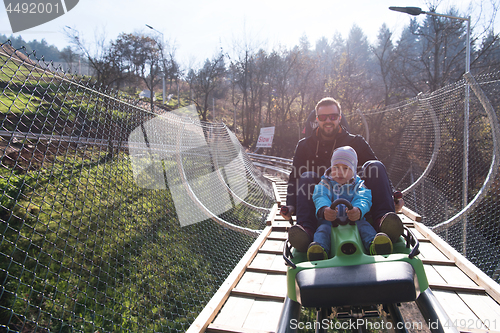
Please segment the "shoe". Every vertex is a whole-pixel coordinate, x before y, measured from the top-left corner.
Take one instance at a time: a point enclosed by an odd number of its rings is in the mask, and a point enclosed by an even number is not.
[[[314,242],[309,245],[309,246],[307,250],[307,257],[309,261],[313,261],[322,260],[328,259],[328,255],[321,245],[315,242]]]
[[[385,233],[391,239],[392,243],[396,243],[399,239],[403,232],[403,224],[401,220],[397,214],[393,212],[389,212],[384,215],[381,220],[380,232]]]
[[[288,240],[290,244],[300,252],[306,252],[308,251],[308,247],[311,242],[309,235],[302,226],[296,224],[296,225],[292,226],[288,231]]]
[[[393,248],[391,239],[384,233],[380,232],[381,233],[377,233],[372,242],[370,246],[370,254],[373,255],[385,255],[390,254],[393,252]]]

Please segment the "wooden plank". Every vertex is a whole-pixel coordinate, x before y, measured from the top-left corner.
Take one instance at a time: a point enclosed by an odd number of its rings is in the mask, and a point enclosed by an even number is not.
[[[455,264],[453,261],[449,260],[440,260],[428,259],[422,258],[421,260],[424,265],[440,265],[455,266]]]
[[[277,230],[284,231],[288,230],[291,226],[291,224],[287,221],[273,221],[272,224],[273,230]]]
[[[276,185],[275,182],[270,183],[272,184],[274,194],[276,202],[278,207],[281,207],[281,195],[279,193]]]
[[[498,303],[500,303],[500,285],[488,276],[459,253],[443,240],[421,223],[416,223],[415,226],[424,236],[430,239],[432,243],[447,255],[449,259],[454,261],[459,268],[480,286],[484,288],[489,295]]]
[[[476,322],[478,318],[467,305],[456,293],[451,291],[447,291],[433,290],[433,294],[437,297],[436,298],[443,307],[447,313],[452,323],[460,323],[460,320],[471,321]],[[479,325],[481,329],[486,329],[485,325]],[[446,323],[443,324],[446,325]]]
[[[255,300],[253,305],[243,326],[243,328],[253,329],[258,330],[270,331],[275,332],[279,323],[279,319],[283,306],[282,302],[278,302],[269,300]]]
[[[267,275],[266,273],[250,271],[247,269],[238,283],[235,288],[239,289],[240,290],[251,292],[256,292],[260,290],[265,280]]]
[[[271,254],[267,253],[260,253],[260,251],[252,262],[248,267],[249,271],[251,269],[257,271],[259,270],[264,271],[264,270],[273,271],[285,272],[286,270],[285,262],[282,255]]]
[[[255,272],[247,270],[235,288],[235,289],[244,291],[253,292],[263,292],[269,294],[274,294],[278,295],[285,296],[287,291],[286,288],[286,272],[271,272],[267,273],[261,272]]]
[[[412,220],[417,222],[421,222],[422,219],[420,215],[417,213],[409,209],[408,207],[404,206],[403,205],[402,212],[403,214]]]
[[[289,220],[284,219],[279,213],[278,211],[277,213],[273,220],[275,221],[273,222],[285,222],[289,223]]]
[[[435,290],[443,290],[459,292],[485,292],[484,288],[477,286],[466,286],[449,284],[447,283],[443,284],[429,283],[429,287],[434,291]]]
[[[201,332],[205,331],[207,327],[213,320],[229,296],[230,292],[241,278],[244,272],[246,267],[248,267],[257,254],[259,249],[265,241],[271,231],[271,227],[266,227],[261,234],[245,254],[240,261],[226,279],[209,302],[194,321],[186,332],[190,333]]]
[[[409,227],[410,230],[419,241],[420,242],[429,242],[431,241],[424,236],[416,229],[413,227]]]
[[[208,333],[272,333],[276,331],[268,331],[258,330],[243,328],[239,328],[229,327],[224,325],[220,325],[213,324],[209,325],[206,331]]]
[[[251,272],[267,274],[275,274],[286,275],[286,267],[285,267],[278,269],[266,268],[268,269],[257,267],[255,267],[251,265],[247,268],[247,271]]]
[[[272,300],[277,301],[283,303],[285,299],[285,295],[281,295],[259,291],[257,292],[253,292],[241,290],[234,288],[231,292],[231,296],[245,297],[250,298],[261,299]]]
[[[438,273],[442,276],[447,283],[453,285],[459,285],[473,287],[479,286],[473,281],[463,272],[459,268],[455,266],[446,266],[436,265],[434,267]]]
[[[458,293],[458,296],[463,300],[489,330],[493,330],[500,331],[500,305],[491,298],[484,295],[485,294],[467,293]],[[471,322],[466,324],[467,328],[475,329],[480,326],[477,322]]]
[[[247,270],[262,271],[266,271],[272,273],[279,273],[286,272],[286,266],[282,254],[276,255],[277,254],[259,253],[252,262],[247,268]]]
[[[459,330],[459,332],[466,333],[500,333],[500,331],[490,330],[471,329],[465,329],[463,328]]]
[[[277,256],[273,254],[263,253],[259,252],[255,257],[249,267],[255,267],[265,269],[271,269],[273,266],[274,261],[275,261]]]
[[[267,275],[262,285],[261,290],[262,292],[269,293],[274,293],[278,295],[281,295],[286,296],[287,294],[287,282],[286,273],[284,274],[267,274]]]
[[[445,261],[450,259],[447,257],[438,249],[431,243],[420,243],[419,249],[422,257],[426,259],[438,260],[442,260]]]
[[[286,240],[288,236],[287,232],[283,231],[274,231],[274,229],[268,237],[268,240],[279,240],[284,241]]]
[[[271,210],[266,220],[266,225],[270,226],[272,223],[274,219],[274,215],[275,216],[278,209],[278,205],[276,202],[271,209]]]
[[[284,252],[281,250],[282,251],[278,250],[259,250],[259,253],[264,253],[278,255],[282,254]]]
[[[281,253],[280,255],[276,256],[271,267],[271,269],[276,270],[282,271],[282,270],[286,271],[287,270],[287,266],[286,265],[283,257]]]
[[[460,327],[459,332],[466,333],[500,333],[500,330],[496,330],[478,329],[469,329],[461,328]]]
[[[270,240],[268,238],[261,248],[260,251],[272,251],[276,252],[281,253],[283,252],[284,242],[280,240],[281,241],[275,240]]]
[[[238,328],[243,327],[244,323],[246,319],[246,314],[248,314],[252,307],[254,303],[254,299],[246,298],[247,297],[230,296],[221,312],[217,316],[213,322],[213,324],[220,325],[224,325],[230,327]]]
[[[429,284],[445,284],[446,282],[441,275],[437,272],[433,266],[429,265],[424,265],[424,268]]]
[[[403,223],[409,227],[413,227],[413,225],[414,221],[405,215],[401,213],[398,213],[398,215]]]

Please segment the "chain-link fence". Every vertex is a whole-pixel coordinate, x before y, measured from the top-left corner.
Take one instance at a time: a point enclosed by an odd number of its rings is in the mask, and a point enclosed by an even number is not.
[[[158,107],[154,112],[148,111],[149,104],[125,98],[115,91],[104,91],[83,78],[50,71],[45,64],[4,44],[0,46],[0,165],[0,283],[0,332],[182,332],[186,330],[253,242],[255,237],[263,227],[274,199],[271,185],[254,167],[232,133],[222,124],[203,123],[192,118],[193,108],[187,107],[170,113]]]
[[[48,70],[49,66],[4,44],[0,48],[0,108],[1,112],[0,145],[0,282],[0,331],[38,332],[185,331],[252,243],[272,204],[272,188],[254,167],[234,136],[224,125],[199,122],[191,106],[169,112],[159,107],[152,113],[147,103],[126,98],[115,91],[103,91],[89,80]],[[404,191],[405,205],[423,216],[423,222],[495,280],[500,282],[500,239],[496,236],[500,231],[500,188],[497,117],[500,110],[500,72],[473,78],[466,75],[463,81],[386,108],[347,114],[351,131],[369,137],[370,145],[387,167],[394,186]]]
[[[394,186],[404,193],[405,205],[423,217],[423,222],[492,278],[499,282],[500,264],[500,240],[497,236],[500,232],[500,183],[499,164],[500,154],[497,146],[500,141],[498,118],[500,111],[500,72],[475,77],[466,74],[463,80],[434,92],[420,95],[408,101],[379,110],[363,111],[362,116],[349,122],[361,125],[363,120],[368,123],[370,143],[375,152],[385,163]],[[464,126],[468,117],[469,126]]]
[[[374,110],[366,110],[343,114],[348,121],[350,132],[364,136],[378,157],[386,166],[394,187],[404,193],[405,206],[420,214],[424,223],[473,263],[496,281],[500,283],[500,238],[496,235],[500,234],[500,175],[499,171],[500,157],[500,125],[498,121],[500,114],[500,71],[475,77],[466,74],[463,80],[431,93],[423,93],[404,102]],[[467,117],[469,126],[465,126]]]
[[[423,93],[404,102],[374,110],[367,110],[343,114],[348,121],[350,132],[365,137],[377,156],[386,166],[394,187],[404,193],[405,206],[420,214],[424,223],[473,263],[496,281],[500,283],[500,238],[496,235],[500,234],[500,147],[500,125],[498,121],[500,114],[500,71],[475,77],[466,74],[463,80],[431,93]],[[467,117],[469,125],[465,126]]]

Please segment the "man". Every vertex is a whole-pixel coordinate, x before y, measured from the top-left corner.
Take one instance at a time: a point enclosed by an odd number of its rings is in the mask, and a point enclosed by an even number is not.
[[[384,165],[377,159],[371,148],[362,136],[350,134],[346,129],[341,126],[341,106],[335,99],[328,97],[318,101],[315,110],[319,128],[313,131],[312,135],[299,141],[296,148],[293,160],[293,167],[289,177],[287,192],[287,207],[281,210],[281,215],[288,221],[295,212],[297,224],[290,228],[288,237],[291,245],[301,252],[306,252],[317,227],[317,219],[312,198],[314,187],[320,180],[320,178],[329,167],[332,154],[334,149],[344,146],[351,146],[356,152],[358,156],[358,168],[362,168],[358,175],[365,181],[365,185],[372,191],[372,208],[366,217],[371,217],[373,226],[377,232],[385,232],[394,243],[403,232],[402,222],[394,212],[402,209],[404,203],[401,198],[395,206],[393,189]]]

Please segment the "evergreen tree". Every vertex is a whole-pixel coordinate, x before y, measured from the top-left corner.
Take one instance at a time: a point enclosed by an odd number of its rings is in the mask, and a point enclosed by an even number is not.
[[[42,39],[40,42],[36,40],[31,41],[27,42],[20,36],[16,37],[12,35],[9,37],[6,35],[0,34],[0,43],[4,43],[9,39],[14,49],[20,49],[25,48],[25,53],[28,54],[35,52],[36,58],[41,60],[42,56],[46,62],[55,61],[53,62],[58,62],[62,61],[59,49],[53,45],[49,45],[45,39]]]

